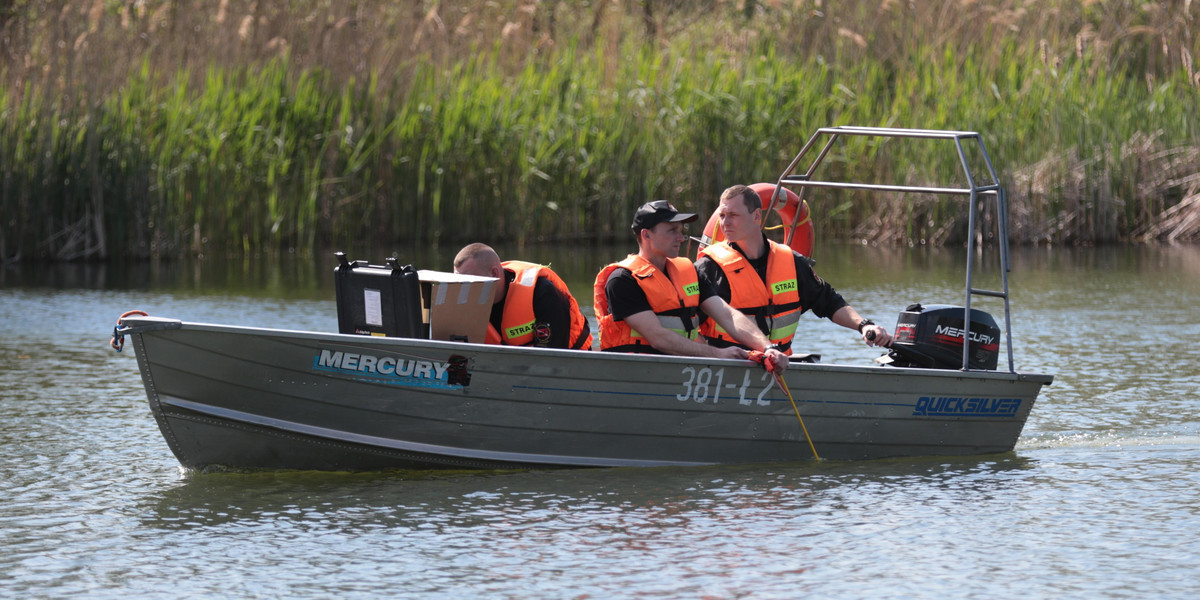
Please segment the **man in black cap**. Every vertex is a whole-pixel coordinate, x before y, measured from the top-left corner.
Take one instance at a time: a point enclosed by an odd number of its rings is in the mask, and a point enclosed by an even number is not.
[[[638,241],[638,252],[601,270],[594,283],[594,308],[597,316],[602,350],[700,356],[723,358],[748,358],[745,348],[734,346],[720,348],[697,342],[697,312],[700,307],[747,348],[765,350],[768,358],[779,368],[787,368],[787,356],[775,349],[750,318],[731,308],[709,285],[701,282],[691,261],[678,255],[680,246],[685,239],[684,224],[697,220],[696,214],[681,213],[665,199],[643,204],[637,211],[631,227]]]

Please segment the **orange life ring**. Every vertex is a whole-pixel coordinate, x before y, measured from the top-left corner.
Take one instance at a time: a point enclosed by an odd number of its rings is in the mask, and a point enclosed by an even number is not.
[[[775,211],[781,219],[784,235],[782,240],[777,240],[803,255],[811,258],[814,244],[815,232],[807,202],[800,199],[798,195],[789,189],[783,188],[783,197],[776,203]],[[716,210],[715,209],[705,227],[701,242],[707,245],[719,242],[725,239]],[[759,195],[764,211],[768,209],[775,191],[776,185],[771,183],[757,183],[748,186]],[[769,231],[779,227],[767,227]]]

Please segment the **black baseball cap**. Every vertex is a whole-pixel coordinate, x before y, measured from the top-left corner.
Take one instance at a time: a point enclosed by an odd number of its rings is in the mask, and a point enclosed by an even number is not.
[[[669,222],[675,222],[690,223],[698,218],[696,214],[688,213],[681,213],[666,200],[657,200],[641,205],[636,211],[631,228],[635,231],[642,229],[649,229],[660,223]]]

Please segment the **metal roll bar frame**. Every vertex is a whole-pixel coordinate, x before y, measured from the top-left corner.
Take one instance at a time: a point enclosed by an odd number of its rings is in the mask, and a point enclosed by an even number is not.
[[[1010,270],[1009,255],[1007,194],[997,177],[990,158],[979,134],[975,132],[959,131],[870,127],[837,126],[822,128],[815,132],[777,180],[776,189],[766,214],[770,214],[779,200],[784,185],[800,188],[798,194],[803,199],[806,188],[828,188],[873,191],[969,196],[969,206],[963,338],[962,370],[969,370],[969,340],[971,301],[973,295],[1002,298],[1004,302],[1004,316],[1009,372],[1014,373],[1008,279],[1007,275]],[[813,175],[824,160],[837,140],[844,136],[855,136],[885,138],[910,138],[953,141],[968,185],[964,188],[874,184],[864,183],[814,180]],[[978,223],[977,214],[977,200],[984,197],[995,198],[996,207],[1002,291],[974,288],[973,260]],[[984,161],[991,184],[979,185],[968,164],[963,144],[971,139],[976,143]],[[828,140],[803,173],[795,172],[803,158],[816,146],[817,140],[828,135]]]

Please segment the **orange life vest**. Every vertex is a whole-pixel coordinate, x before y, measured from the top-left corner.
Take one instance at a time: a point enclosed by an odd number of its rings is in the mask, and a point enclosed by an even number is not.
[[[605,288],[610,275],[618,268],[628,269],[646,296],[652,310],[664,327],[692,340],[696,339],[698,322],[697,309],[699,305],[699,286],[697,274],[691,260],[681,257],[667,259],[665,274],[642,256],[634,254],[620,262],[607,265],[598,273],[594,286],[594,304],[602,350],[611,351],[658,353],[643,337],[623,320],[617,321],[610,313]]]
[[[791,354],[790,346],[802,311],[799,298],[797,273],[792,248],[767,240],[769,245],[767,263],[767,282],[763,281],[754,268],[745,257],[726,242],[722,242],[705,247],[699,253],[720,265],[728,282],[731,294],[729,304],[756,321],[760,329],[770,340],[772,344],[778,344],[787,354]],[[720,340],[733,344],[741,345],[711,318],[700,325],[700,333],[707,338]]]
[[[502,345],[524,346],[533,345],[536,320],[533,305],[534,288],[538,278],[546,278],[569,300],[571,316],[570,348],[590,350],[593,342],[590,332],[585,331],[586,320],[567,286],[557,274],[545,266],[521,261],[504,261],[501,266],[515,273],[515,279],[508,284],[501,321],[501,332],[489,322],[484,343]]]

